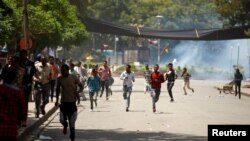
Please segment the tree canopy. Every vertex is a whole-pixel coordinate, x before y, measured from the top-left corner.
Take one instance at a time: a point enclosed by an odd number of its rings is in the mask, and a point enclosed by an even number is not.
[[[73,45],[79,45],[88,35],[87,30],[86,32],[85,26],[77,16],[77,11],[76,6],[72,5],[68,0],[55,0],[51,1],[45,0],[33,0],[29,2],[28,6],[29,28],[29,34],[33,40],[36,48],[47,46],[54,47],[60,45],[66,46]],[[22,3],[18,0],[3,0],[5,5],[13,11],[10,15],[11,22],[8,22],[10,30],[4,30],[8,33],[4,34],[7,36],[4,40],[6,42],[14,38],[23,36],[22,23]],[[6,16],[5,21],[9,19]],[[6,12],[6,8],[2,10]]]
[[[215,0],[215,5],[216,3],[217,9],[216,7],[217,10],[225,20],[224,21],[224,26],[232,27],[235,26],[249,26],[250,24],[250,1],[248,0],[232,0],[228,1],[222,0]],[[249,28],[247,32],[246,30],[246,34],[250,36],[250,30]]]
[[[162,28],[167,29],[175,29],[206,28],[219,27],[222,25],[218,21],[218,16],[216,10],[216,6],[212,0],[160,0],[154,1],[156,0],[111,0],[104,2],[97,0],[92,0],[91,3],[92,4],[88,9],[88,16],[103,20],[117,22],[125,24],[140,24],[148,27],[152,27],[156,28],[158,21],[157,15],[162,15]]]
[[[12,36],[12,33],[14,30],[13,24],[14,20],[12,18],[13,10],[7,5],[2,1],[0,1],[0,44],[2,44],[9,40],[9,37]]]
[[[90,0],[90,6],[86,8],[88,12],[85,14],[89,17],[95,18],[100,20],[111,21],[115,23],[118,23],[135,26],[139,26],[164,29],[168,30],[189,29],[219,28],[222,27],[222,22],[220,22],[219,15],[216,11],[216,6],[213,0],[153,0],[108,0],[104,2],[100,0]],[[118,50],[122,50],[123,48],[132,47],[151,46],[146,39],[130,37],[120,37]],[[100,36],[95,36],[95,40],[99,40],[96,46],[103,48],[102,44],[104,43],[112,46],[114,43],[114,36],[107,35],[98,35]],[[177,42],[170,40],[161,40],[161,45],[164,47],[168,45],[174,46]]]
[[[246,26],[250,24],[249,14],[250,8],[250,0],[232,0],[228,1],[222,0],[141,0],[106,0],[105,2],[101,0],[30,0],[28,5],[29,27],[30,35],[36,48],[47,46],[53,47],[60,46],[68,47],[74,45],[78,45],[84,41],[82,40],[89,37],[84,24],[84,17],[86,16],[102,20],[134,26],[140,26],[165,29],[169,30],[188,29],[220,28],[224,26]],[[5,43],[13,43],[18,41],[23,36],[22,23],[22,9],[22,2],[19,0],[0,0],[0,44]],[[129,37],[120,37],[118,50],[121,47],[147,45],[147,40],[143,39],[137,39]],[[114,44],[114,35],[104,35],[96,34],[91,37],[95,37],[95,40],[93,44],[102,49],[103,44]],[[250,28],[247,32],[250,35]],[[169,42],[168,43],[173,41],[164,41],[161,42]]]

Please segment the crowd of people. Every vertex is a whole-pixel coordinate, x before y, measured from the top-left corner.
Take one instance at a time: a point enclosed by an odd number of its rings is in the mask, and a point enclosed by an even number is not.
[[[94,65],[87,67],[86,63],[83,66],[79,60],[77,64],[72,61],[65,63],[56,62],[56,59],[52,56],[46,57],[42,55],[38,56],[36,61],[34,62],[28,59],[28,54],[27,50],[21,50],[18,55],[9,57],[7,64],[1,67],[0,81],[1,79],[0,89],[0,140],[7,140],[12,141],[16,140],[18,127],[27,127],[27,121],[28,103],[33,92],[35,104],[35,117],[39,118],[40,114],[45,115],[46,113],[45,108],[49,101],[53,102],[54,96],[56,99],[55,106],[60,106],[60,121],[63,126],[63,133],[66,134],[68,126],[70,130],[70,139],[75,141],[75,124],[77,117],[77,106],[80,102],[80,97],[85,98],[83,91],[85,87],[88,87],[89,98],[90,102],[90,109],[92,112],[97,105],[97,98],[102,96],[105,92],[105,99],[109,101],[109,96],[111,95],[110,86],[114,81],[112,77],[111,69],[106,60],[104,60],[102,66]],[[177,75],[171,62],[167,66],[168,70],[164,73],[160,72],[158,64],[153,65],[153,69],[150,69],[148,64],[145,65],[144,78],[145,76],[145,88],[144,93],[149,93],[152,98],[152,106],[153,112],[156,112],[156,104],[159,100],[162,83],[167,82],[167,90],[170,98],[170,102],[174,102],[174,96],[172,91]],[[120,79],[124,82],[122,83],[123,97],[126,102],[125,112],[129,112],[130,108],[130,103],[133,85],[135,81],[135,75],[131,69],[131,65],[127,64],[124,71],[120,75]],[[181,75],[184,81],[183,86],[184,95],[188,95],[186,88],[194,92],[194,89],[190,87],[190,79],[191,75],[185,67]],[[241,98],[240,90],[242,75],[238,69],[236,69],[235,78],[235,96],[239,95],[239,98]],[[57,95],[53,95],[55,91]]]
[[[75,122],[77,118],[77,106],[80,102],[80,97],[86,98],[83,93],[83,88],[88,87],[91,107],[93,111],[93,102],[95,102],[95,106],[97,106],[97,100],[98,92],[101,91],[100,97],[102,97],[105,89],[107,101],[109,98],[110,87],[111,75],[111,71],[107,64],[107,61],[104,61],[102,66],[98,67],[98,65],[89,65],[88,70],[86,64],[82,65],[79,60],[77,64],[71,60],[66,63],[57,62],[53,56],[38,55],[35,62],[28,59],[28,52],[24,49],[20,51],[18,55],[14,55],[9,57],[7,62],[4,66],[0,68],[1,72],[0,79],[0,133],[0,140],[16,140],[18,132],[18,128],[27,127],[28,102],[33,99],[35,103],[35,118],[40,118],[40,115],[46,115],[46,106],[50,101],[53,102],[54,97],[56,98],[55,105],[60,107],[60,121],[63,126],[63,133],[67,134],[67,126],[70,130],[70,139],[75,140]]]
[[[152,70],[151,71],[148,64],[145,65],[144,77],[145,79],[145,88],[144,93],[150,93],[150,94],[152,98],[152,104],[153,112],[156,112],[156,104],[159,99],[161,91],[161,86],[166,80],[167,82],[167,90],[169,94],[170,98],[170,101],[173,102],[174,100],[172,89],[174,85],[177,75],[174,69],[173,70],[173,65],[174,64],[170,63],[166,66],[168,67],[168,71],[164,74],[159,71],[159,65],[157,64],[154,65]],[[120,79],[123,80],[123,97],[125,101],[126,99],[126,112],[129,112],[130,103],[130,99],[132,92],[133,82],[135,82],[135,75],[131,69],[131,65],[127,64],[125,68],[125,71],[121,72]],[[194,89],[190,87],[189,77],[190,79],[191,75],[188,73],[187,68],[184,68],[181,77],[185,78],[184,79],[184,84],[183,86],[184,94],[187,95],[186,88],[185,90],[186,87],[194,92]]]
[[[173,94],[172,91],[173,85],[174,87],[175,80],[177,77],[177,75],[174,69],[173,68],[173,64],[171,63],[170,62],[167,66],[168,69],[166,73],[164,73],[164,74],[159,71],[159,66],[158,64],[154,64],[152,72],[149,68],[148,64],[145,65],[144,77],[145,77],[146,82],[145,89],[145,93],[148,92],[150,93],[152,98],[152,102],[153,112],[156,112],[156,104],[158,101],[160,96],[161,90],[161,84],[167,81],[167,90],[170,97],[170,102],[173,102],[174,100]],[[184,85],[183,87],[185,96],[187,93],[185,87],[186,87],[192,90],[193,93],[194,91],[194,89],[189,87],[189,79],[191,76],[187,71],[187,70],[185,67],[181,76],[182,77],[184,78]]]

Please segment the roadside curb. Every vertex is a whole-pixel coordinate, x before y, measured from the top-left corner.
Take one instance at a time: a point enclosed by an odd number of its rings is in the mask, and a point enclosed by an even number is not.
[[[50,116],[56,112],[59,107],[60,106],[55,106],[49,110],[45,115],[40,118],[35,122],[33,122],[35,123],[31,125],[26,127],[27,128],[23,128],[25,129],[20,133],[19,134],[17,138],[17,141],[22,141],[26,140],[26,137],[31,134],[45,122]]]

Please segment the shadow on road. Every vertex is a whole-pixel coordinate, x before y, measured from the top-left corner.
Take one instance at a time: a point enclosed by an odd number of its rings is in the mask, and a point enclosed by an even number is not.
[[[91,112],[100,112],[98,113],[103,112],[112,112],[110,111],[105,110],[107,111],[105,111],[101,110],[103,111],[99,110],[95,110]]]
[[[122,131],[121,129],[118,129],[114,130],[76,130],[76,140],[79,141],[203,141],[207,140],[207,137],[201,136],[197,136],[181,134],[177,134],[161,132],[147,132],[133,131],[135,132],[129,131]],[[51,136],[53,141],[61,141],[68,140],[69,138],[69,134],[65,135],[61,134],[59,137],[58,135],[59,131],[61,133],[63,132],[59,129],[46,129],[45,134],[45,136]],[[56,138],[51,135],[55,135],[57,136]],[[46,133],[49,133],[50,135],[46,135]]]
[[[158,115],[165,114],[173,114],[175,113],[165,112],[157,112],[154,114],[160,114]]]
[[[144,110],[131,110],[128,112],[147,112]]]

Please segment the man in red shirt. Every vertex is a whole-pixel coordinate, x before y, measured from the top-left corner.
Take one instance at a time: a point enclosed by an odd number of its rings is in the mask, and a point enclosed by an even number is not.
[[[15,84],[15,83],[17,79],[18,72],[14,67],[10,67],[5,70],[3,79],[4,83],[0,86],[0,140],[3,141],[16,141],[18,133],[18,129],[17,125],[18,121],[23,121],[25,120],[27,111],[25,101],[26,101],[22,90],[19,89]]]
[[[153,90],[152,91],[152,95],[151,93],[153,105],[153,112],[156,112],[156,106],[155,104],[159,99],[160,94],[161,90],[161,84],[162,82],[163,84],[164,80],[163,74],[158,71],[159,67],[158,63],[157,65],[156,63],[153,68],[154,70],[151,74],[151,86]]]

